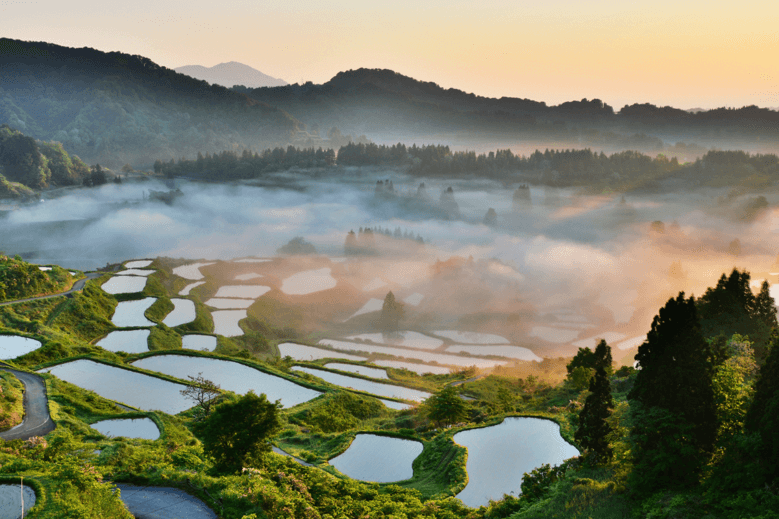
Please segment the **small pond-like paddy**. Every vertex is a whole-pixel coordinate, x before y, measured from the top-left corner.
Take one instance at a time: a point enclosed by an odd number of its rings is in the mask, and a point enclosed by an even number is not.
[[[366,357],[337,352],[329,350],[293,343],[283,343],[278,345],[281,358],[288,356],[296,360],[310,360],[310,361],[329,358],[362,361],[366,360]]]
[[[128,301],[119,302],[111,319],[115,326],[122,328],[125,327],[138,327],[153,326],[156,324],[148,320],[144,314],[155,302],[156,298],[152,297],[148,297],[140,300]]]
[[[188,376],[196,377],[201,371],[203,377],[216,383],[223,389],[233,391],[239,394],[244,394],[253,389],[257,395],[265,392],[270,402],[280,399],[284,407],[291,407],[319,396],[320,392],[299,385],[280,377],[272,375],[236,362],[200,357],[194,357],[171,354],[167,354],[144,358],[131,364],[136,367],[169,375],[186,381]]]
[[[217,340],[216,336],[193,334],[182,336],[182,348],[186,349],[211,352],[215,350],[217,346]]]
[[[469,480],[467,486],[456,497],[462,500],[467,506],[476,507],[488,504],[489,500],[500,500],[504,494],[520,494],[523,474],[544,464],[559,465],[565,460],[579,455],[579,451],[561,437],[558,424],[549,420],[521,417],[508,417],[498,425],[477,429],[467,430],[454,435],[453,440],[468,449],[466,468]]]
[[[412,306],[417,306],[421,303],[424,298],[424,295],[420,293],[414,293],[403,299],[403,302]]]
[[[229,285],[220,287],[215,295],[216,298],[247,298],[254,299],[258,298],[271,290],[271,288],[267,286],[253,285]]]
[[[188,299],[174,298],[170,300],[174,305],[174,309],[168,314],[162,322],[169,327],[174,327],[194,321],[196,317],[196,311],[194,302]]]
[[[243,258],[245,259],[240,259],[234,260],[232,261],[239,263],[263,263],[272,261],[272,259],[247,258]]]
[[[239,321],[247,317],[247,313],[246,310],[221,310],[212,312],[211,313],[214,324],[214,333],[226,337],[239,336],[245,334],[239,325]]]
[[[409,409],[413,407],[411,404],[403,403],[389,400],[378,398],[379,402],[380,401],[388,408],[396,410],[402,410]]]
[[[151,270],[145,269],[147,270],[135,269],[128,269],[123,271],[117,272],[116,275],[144,276],[148,276],[154,273],[156,270]]]
[[[348,318],[346,319],[347,321],[350,319],[363,314],[374,312],[381,311],[383,305],[383,301],[379,299],[373,298],[367,302],[358,310]]]
[[[105,398],[144,410],[158,410],[171,414],[176,414],[192,407],[195,403],[179,393],[187,386],[140,373],[84,359],[79,359],[39,371],[51,373],[61,379],[85,389],[90,390]]]
[[[467,332],[452,330],[440,330],[434,332],[434,334],[443,337],[450,339],[456,343],[469,344],[493,345],[504,344],[509,344],[508,340],[502,336],[491,334],[472,332]]]
[[[214,264],[214,262],[204,262],[202,263],[195,263],[181,266],[177,267],[172,270],[173,274],[177,275],[182,278],[191,280],[195,281],[203,279],[204,275],[199,271],[200,267],[202,267]]]
[[[263,275],[256,273],[248,273],[246,274],[242,274],[235,277],[236,280],[243,281],[259,278],[263,277]]]
[[[184,295],[189,295],[192,289],[196,288],[198,286],[205,284],[205,281],[199,281],[190,284],[183,288],[179,293],[179,295],[186,296]]]
[[[129,261],[124,264],[125,268],[130,269],[135,269],[144,268],[150,266],[153,260],[135,260],[133,261]]]
[[[443,364],[464,367],[475,366],[481,368],[493,367],[500,365],[505,365],[507,361],[458,356],[411,349],[403,349],[394,347],[325,339],[318,343],[340,350],[391,355],[403,358],[416,359],[426,362],[436,362]]]
[[[503,345],[454,345],[447,347],[447,352],[457,353],[464,352],[472,355],[493,356],[512,358],[529,361],[535,361],[539,362],[544,360],[527,348],[517,346]]]
[[[147,277],[127,276],[117,276],[111,278],[103,284],[101,288],[107,293],[114,295],[117,294],[124,294],[135,293],[143,291],[147,282]]]
[[[375,343],[409,347],[420,349],[431,350],[438,349],[444,342],[440,339],[430,337],[417,332],[409,331],[402,331],[390,334],[376,333],[368,333],[346,337],[351,340],[359,340],[370,341]]]
[[[420,402],[429,397],[430,393],[395,385],[380,383],[312,368],[293,366],[291,370],[310,374],[337,386],[345,387],[365,392],[382,397],[403,399]]]
[[[211,298],[204,302],[209,307],[220,309],[245,309],[255,303],[254,299],[245,299],[223,298]]]
[[[36,501],[36,495],[33,489],[25,484],[21,489],[19,484],[2,484],[0,487],[0,519],[16,519],[21,517],[22,501],[23,497],[25,517],[28,510],[34,506]]]
[[[339,363],[328,363],[323,366],[328,368],[357,374],[373,378],[384,379],[388,379],[388,377],[385,370],[358,365]]]
[[[104,420],[91,424],[90,426],[105,436],[110,437],[116,437],[135,438],[151,440],[155,440],[159,438],[160,432],[155,423],[150,418],[136,418],[134,419],[114,419]]]
[[[452,369],[441,366],[434,366],[409,362],[386,360],[377,360],[372,362],[372,363],[380,366],[401,369],[406,369],[421,375],[429,373],[434,374],[449,374]]]
[[[7,360],[13,359],[31,352],[41,347],[42,345],[38,340],[14,335],[0,335],[0,359]]]
[[[122,351],[128,353],[140,353],[148,351],[148,338],[150,334],[150,330],[130,330],[128,331],[115,331],[110,333],[104,338],[99,341],[97,345],[108,351],[117,352]]]
[[[331,465],[347,476],[354,479],[373,482],[383,483],[400,481],[410,479],[413,475],[412,462],[422,453],[423,447],[422,443],[416,441],[369,434],[357,434],[346,452],[328,461]]]
[[[334,288],[338,282],[332,277],[330,268],[321,268],[323,269],[310,270],[297,273],[283,280],[281,287],[281,291],[288,295],[305,295]]]

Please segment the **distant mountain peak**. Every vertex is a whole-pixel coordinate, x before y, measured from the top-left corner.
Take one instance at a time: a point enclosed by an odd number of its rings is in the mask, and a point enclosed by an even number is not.
[[[236,85],[242,85],[250,88],[284,86],[289,84],[283,80],[269,76],[252,67],[236,61],[228,61],[230,62],[221,63],[212,67],[207,67],[200,65],[190,65],[179,67],[174,69],[175,71],[209,83],[221,85],[229,88]]]

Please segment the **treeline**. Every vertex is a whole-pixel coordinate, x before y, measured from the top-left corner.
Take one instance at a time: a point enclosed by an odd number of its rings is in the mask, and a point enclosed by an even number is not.
[[[4,123],[0,128],[0,182],[17,183],[30,188],[38,189],[48,187],[52,185],[61,186],[73,185],[82,182],[90,173],[89,167],[76,156],[70,156],[63,148],[61,143],[38,141],[12,128]],[[6,186],[6,190],[10,190],[11,186]]]
[[[394,231],[388,228],[383,229],[379,226],[376,227],[360,227],[356,234],[354,230],[350,230],[345,239],[344,250],[344,255],[375,255],[388,252],[418,252],[425,242],[421,235],[406,230],[396,227]]]

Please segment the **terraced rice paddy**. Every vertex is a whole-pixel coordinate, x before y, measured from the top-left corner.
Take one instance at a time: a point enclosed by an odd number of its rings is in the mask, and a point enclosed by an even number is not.
[[[194,321],[196,317],[196,310],[194,302],[187,299],[174,298],[170,301],[174,304],[174,309],[168,314],[162,322],[169,327],[174,327]]]
[[[421,443],[416,441],[369,434],[358,434],[345,452],[329,461],[330,464],[344,474],[354,479],[373,482],[384,483],[400,481],[410,479],[413,475],[412,463],[421,454],[423,447]]]
[[[41,342],[34,339],[12,335],[0,335],[0,359],[7,360],[13,359],[31,352],[41,347]]]
[[[204,302],[209,307],[220,309],[246,309],[254,303],[254,299],[245,299],[223,298],[211,298]]]
[[[0,487],[0,519],[16,519],[21,517],[22,505],[22,500],[24,504],[23,508],[26,517],[26,512],[36,504],[36,495],[33,489],[25,484],[21,488],[19,484],[2,484]]]
[[[409,331],[402,331],[393,334],[369,333],[346,337],[351,340],[360,340],[389,345],[402,346],[419,349],[432,350],[439,348],[444,342],[440,339],[430,337],[417,332]]]
[[[377,360],[372,362],[373,364],[381,366],[399,369],[406,369],[421,375],[429,373],[434,374],[450,374],[451,368],[414,363],[409,362],[386,360]]]
[[[196,288],[198,286],[205,284],[205,281],[200,281],[198,282],[192,283],[183,288],[179,293],[180,296],[189,295],[192,289]]]
[[[153,305],[156,300],[153,296],[139,300],[119,302],[111,319],[115,326],[120,327],[138,327],[153,326],[156,324],[148,320],[144,315],[146,311]]]
[[[271,288],[266,286],[250,285],[229,285],[220,287],[215,295],[216,298],[246,298],[255,299],[260,297],[271,290]]]
[[[337,359],[342,359],[358,361],[365,361],[366,357],[348,354],[294,343],[283,343],[278,345],[280,356],[283,358],[288,356],[296,360],[310,361],[330,358]]]
[[[543,359],[527,348],[517,346],[503,345],[454,345],[447,347],[447,352],[457,353],[464,352],[472,355],[491,356],[496,356],[519,359],[529,361],[535,361],[539,362]]]
[[[101,288],[107,293],[114,295],[119,294],[126,294],[142,292],[146,286],[147,278],[134,276],[116,276],[118,277],[113,277],[104,283]]]
[[[348,318],[345,320],[348,320],[363,314],[374,312],[381,311],[383,305],[383,301],[379,299],[372,298],[367,302],[358,310]]]
[[[336,287],[337,281],[332,277],[330,267],[300,272],[284,279],[281,286],[281,291],[288,295],[305,295],[330,289]]]
[[[193,334],[182,336],[182,348],[186,349],[211,352],[215,350],[217,346],[217,340],[216,336]]]
[[[128,353],[140,353],[148,351],[148,338],[150,334],[150,330],[130,330],[126,331],[115,331],[110,333],[96,344],[107,351],[117,352],[122,351]]]
[[[310,374],[338,386],[349,388],[365,392],[382,397],[403,399],[420,402],[429,397],[430,393],[395,385],[379,383],[326,371],[304,367],[294,366],[292,370]]]
[[[124,264],[125,268],[128,269],[144,268],[150,266],[154,260],[135,260],[133,261],[129,261]]]
[[[372,378],[385,379],[389,378],[387,375],[385,370],[358,365],[339,363],[328,363],[323,366],[328,368],[357,374]]]
[[[203,279],[204,275],[199,271],[200,267],[202,267],[214,264],[214,262],[203,262],[199,263],[194,263],[177,267],[172,270],[173,274],[177,275],[182,278],[191,280],[195,281]]]
[[[308,401],[320,395],[318,391],[296,384],[283,378],[266,373],[254,368],[235,362],[203,357],[195,357],[172,354],[167,354],[144,358],[131,364],[136,367],[169,375],[184,380],[189,376],[196,377],[200,373],[207,379],[212,381],[224,389],[240,394],[244,394],[253,389],[256,394],[265,393],[270,401],[280,400],[285,407],[291,407],[300,403]]]
[[[249,280],[263,277],[263,275],[256,273],[246,273],[248,274],[244,274],[236,276],[235,279],[241,281],[245,281]]]
[[[240,320],[246,318],[247,314],[246,310],[221,310],[212,312],[211,313],[214,324],[214,333],[220,335],[227,337],[244,335],[244,333],[238,324]]]
[[[156,271],[154,270],[129,269],[122,271],[115,273],[120,276],[124,275],[139,276],[148,276],[154,273]]]
[[[509,417],[499,424],[494,426],[460,432],[454,435],[453,440],[468,449],[466,468],[469,477],[468,484],[456,497],[462,500],[467,506],[476,507],[487,505],[490,500],[500,500],[505,493],[521,494],[522,475],[544,464],[558,465],[566,459],[577,456],[579,451],[560,436],[559,426],[552,421],[535,418]]]
[[[159,438],[160,432],[155,423],[150,418],[139,418],[135,419],[116,419],[104,420],[91,424],[90,427],[96,430],[105,436],[110,437],[119,437],[134,438],[151,440],[155,440]]]
[[[413,306],[417,306],[421,303],[424,298],[424,295],[420,293],[414,293],[403,299],[403,302],[409,305]]]
[[[144,374],[84,359],[80,359],[41,370],[39,372],[47,372],[84,389],[90,390],[105,398],[143,410],[158,410],[171,414],[176,414],[194,406],[193,401],[179,394],[186,386]]]
[[[322,339],[319,343],[333,348],[339,350],[361,352],[372,354],[383,354],[403,358],[420,360],[424,362],[436,362],[440,364],[462,367],[466,367],[475,366],[479,368],[483,368],[494,367],[500,365],[504,365],[508,362],[496,360],[466,357],[409,349],[404,349],[395,347],[366,344],[326,339]]]
[[[502,336],[491,334],[472,332],[467,332],[452,330],[441,330],[433,332],[435,335],[447,338],[457,343],[464,344],[499,345],[497,344],[509,344],[508,340]]]

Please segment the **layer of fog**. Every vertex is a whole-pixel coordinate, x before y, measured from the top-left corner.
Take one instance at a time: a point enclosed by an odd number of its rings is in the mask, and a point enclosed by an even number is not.
[[[574,191],[530,186],[532,206],[512,212],[513,188],[482,180],[425,180],[430,201],[421,206],[435,206],[443,189],[452,186],[460,215],[448,221],[417,206],[373,199],[376,180],[391,178],[398,193],[412,195],[420,182],[391,171],[352,172],[342,178],[322,180],[294,174],[276,175],[269,188],[247,184],[203,184],[178,181],[183,196],[170,205],[143,199],[150,190],[168,190],[161,182],[151,181],[73,190],[64,196],[10,210],[0,223],[0,249],[9,254],[19,253],[34,262],[87,270],[132,258],[167,257],[218,260],[249,256],[270,257],[294,236],[304,236],[322,255],[343,256],[346,232],[366,226],[408,230],[425,238],[426,249],[413,257],[375,261],[376,272],[358,272],[367,281],[379,277],[391,283],[371,296],[380,296],[395,285],[424,294],[423,306],[436,309],[439,325],[456,325],[459,318],[484,311],[516,315],[528,336],[531,326],[556,326],[574,314],[582,331],[578,339],[609,331],[631,337],[646,333],[659,305],[680,290],[699,295],[723,273],[737,266],[752,271],[755,277],[767,277],[778,251],[773,244],[779,224],[779,213],[770,209],[754,222],[740,221],[716,204],[723,191],[704,190],[674,194],[627,195],[628,206],[621,205],[619,196],[576,196]],[[448,285],[431,280],[432,264],[458,257],[475,259],[471,266],[452,263],[453,268],[471,270]],[[497,221],[493,227],[482,223],[488,208],[496,209]],[[665,233],[649,232],[651,221],[664,221]],[[740,239],[740,255],[734,255],[731,241]],[[682,262],[676,276],[669,275],[673,262]],[[368,293],[350,314],[371,298]],[[775,207],[777,195],[765,194]]]

